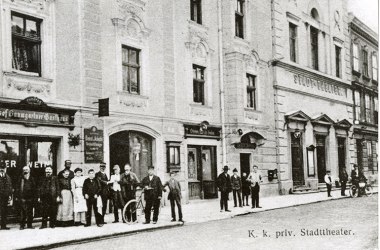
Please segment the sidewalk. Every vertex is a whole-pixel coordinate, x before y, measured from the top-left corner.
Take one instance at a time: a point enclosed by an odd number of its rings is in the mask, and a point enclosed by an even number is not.
[[[60,228],[39,230],[40,223],[33,223],[37,229],[20,231],[17,224],[8,225],[12,229],[8,231],[0,231],[0,249],[16,249],[29,248],[40,249],[57,246],[63,243],[67,244],[84,241],[93,240],[140,232],[167,228],[171,227],[182,226],[182,223],[174,222],[170,222],[171,218],[170,213],[170,204],[161,209],[158,223],[145,225],[140,224],[129,225],[121,223],[112,224],[113,218],[113,214],[106,215],[107,224],[100,228],[95,225],[86,228],[82,227],[76,227]],[[229,202],[229,207],[232,212],[220,212],[219,207],[219,199],[196,201],[183,205],[183,210],[185,225],[210,221],[225,219],[247,214],[289,207],[318,202],[347,198],[340,196],[340,191],[332,191],[332,198],[328,198],[326,192],[306,194],[266,197],[261,198],[260,205],[264,208],[258,209],[252,209],[246,206],[242,208],[234,208],[232,199]],[[378,188],[374,186],[374,192],[378,193]]]

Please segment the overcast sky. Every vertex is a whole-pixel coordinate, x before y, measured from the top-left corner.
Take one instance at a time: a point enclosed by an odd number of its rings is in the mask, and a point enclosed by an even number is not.
[[[378,33],[378,1],[380,0],[348,0],[348,10],[349,12],[353,12],[356,17],[357,17],[377,33]]]

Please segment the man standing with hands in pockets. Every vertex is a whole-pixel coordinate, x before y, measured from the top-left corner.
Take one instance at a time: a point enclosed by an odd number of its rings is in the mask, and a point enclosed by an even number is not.
[[[177,221],[183,222],[181,203],[181,187],[179,181],[178,181],[174,178],[176,174],[173,170],[170,174],[170,180],[165,183],[163,187],[167,186],[169,187],[169,191],[168,198],[170,201],[171,208],[172,222],[176,221],[175,207],[175,203],[176,203],[178,208],[179,220]]]
[[[253,170],[249,175],[247,179],[251,184],[251,190],[252,204],[252,208],[263,208],[259,206],[259,201],[260,183],[262,182],[261,178],[262,179],[261,175],[258,172],[258,167],[257,165],[253,165]]]
[[[162,183],[159,177],[155,175],[154,174],[154,166],[149,166],[148,169],[148,176],[147,176],[142,180],[142,184],[145,190],[144,193],[145,198],[146,202],[145,211],[145,219],[146,221],[142,224],[149,224],[150,222],[151,214],[151,210],[153,206],[154,211],[153,218],[153,224],[157,223],[159,211],[160,201],[162,197]]]

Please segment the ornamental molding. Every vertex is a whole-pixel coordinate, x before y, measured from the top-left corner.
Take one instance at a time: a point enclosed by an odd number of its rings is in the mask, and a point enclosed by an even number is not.
[[[148,98],[143,96],[137,96],[129,94],[119,93],[119,104],[120,104],[129,108],[145,109],[148,105]]]
[[[31,10],[34,10],[39,12],[49,8],[51,3],[55,1],[56,0],[6,0],[6,2],[19,7],[23,7],[27,8]]]
[[[13,96],[12,92],[13,94],[15,91],[17,95],[21,94],[34,95],[45,97],[50,97],[51,95],[51,83],[35,83],[28,81],[17,80],[10,77],[7,81],[6,90],[5,90],[7,94],[5,95]]]
[[[189,29],[188,38],[186,42],[185,43],[186,46],[190,51],[193,58],[204,59],[208,58],[209,52],[210,54],[214,51],[210,49],[209,44],[209,39],[208,30],[202,27],[197,27],[193,25],[189,25]]]

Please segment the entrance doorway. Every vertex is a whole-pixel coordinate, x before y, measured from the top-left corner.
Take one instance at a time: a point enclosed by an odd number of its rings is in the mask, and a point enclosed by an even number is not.
[[[342,170],[346,169],[346,139],[342,137],[338,137],[338,160],[339,174]]]
[[[322,135],[316,135],[316,145],[317,161],[318,175],[318,179],[319,183],[324,183],[324,177],[326,173],[326,136]]]
[[[206,198],[204,199],[212,198],[216,198],[217,196],[216,177],[217,173],[216,164],[216,146],[188,146],[188,176],[189,182],[188,186],[189,192],[189,199],[197,199]]]
[[[241,177],[245,172],[247,175],[248,176],[250,172],[250,155],[252,154],[246,153],[241,153],[240,156],[240,167]]]
[[[292,167],[292,173],[293,185],[296,186],[300,186],[304,185],[304,176],[303,165],[304,167],[303,158],[302,135],[302,133],[298,132],[294,133],[291,133],[291,147]]]

